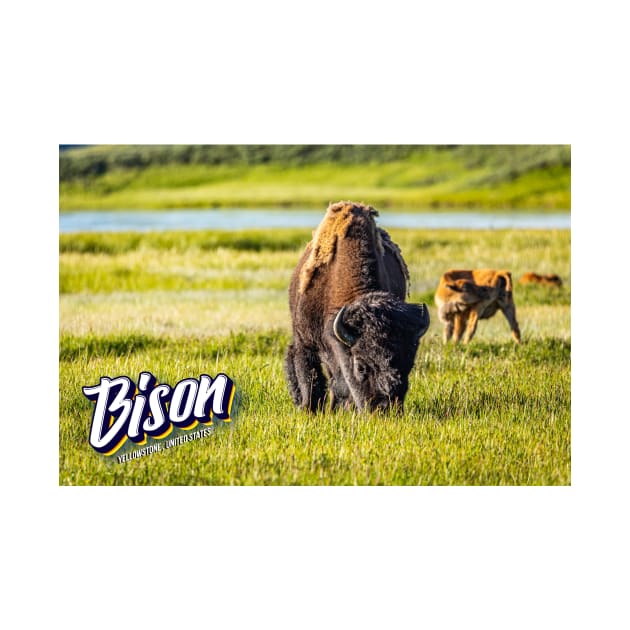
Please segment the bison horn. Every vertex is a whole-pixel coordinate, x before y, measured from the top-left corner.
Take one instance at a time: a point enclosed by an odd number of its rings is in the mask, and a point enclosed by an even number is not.
[[[340,310],[335,318],[333,325],[333,331],[338,340],[345,344],[346,346],[350,347],[356,342],[356,335],[351,334],[343,322],[343,315],[347,306],[343,306]]]

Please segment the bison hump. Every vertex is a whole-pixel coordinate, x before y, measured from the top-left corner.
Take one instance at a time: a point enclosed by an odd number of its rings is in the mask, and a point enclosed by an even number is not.
[[[400,268],[400,270],[404,278],[407,289],[407,293],[410,283],[410,277],[408,268],[402,256],[400,249],[397,244],[392,241],[388,233],[383,228],[378,228],[377,233],[379,237],[379,240],[382,244],[384,252],[390,254],[397,262]]]
[[[383,246],[380,233],[376,228],[373,218],[378,215],[377,211],[370,206],[349,201],[345,202],[342,201],[329,206],[325,215],[315,232],[310,244],[311,250],[300,273],[299,282],[299,293],[304,293],[310,284],[314,274],[317,269],[332,262],[334,258],[338,242],[345,238],[354,217],[357,213],[369,218],[376,233],[376,240],[378,252],[383,256]]]

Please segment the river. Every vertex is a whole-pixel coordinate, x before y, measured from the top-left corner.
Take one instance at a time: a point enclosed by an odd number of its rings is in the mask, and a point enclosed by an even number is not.
[[[224,230],[290,228],[314,228],[320,223],[324,213],[317,210],[271,209],[204,209],[194,210],[178,209],[174,210],[144,211],[140,210],[126,211],[84,210],[60,213],[60,232],[93,232],[189,230],[211,229]],[[570,212],[530,212],[518,211],[490,212],[465,211],[415,212],[399,212],[384,210],[376,221],[384,228],[471,229],[570,229]]]

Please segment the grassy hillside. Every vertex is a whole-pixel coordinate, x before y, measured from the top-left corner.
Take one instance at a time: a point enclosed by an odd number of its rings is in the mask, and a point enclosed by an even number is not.
[[[444,146],[312,145],[224,146],[113,146],[77,147],[60,153],[60,209],[139,209],[223,207],[325,207],[330,201],[349,198],[366,201],[378,207],[395,207],[403,209],[462,208],[570,209],[570,147],[557,145]]]
[[[570,231],[508,231],[390,230],[410,266],[412,301],[426,301],[433,321],[420,344],[403,415],[370,416],[347,411],[311,416],[294,409],[281,369],[290,334],[287,291],[290,274],[311,234],[307,229],[274,231],[99,234],[61,234],[60,239],[60,421],[59,480],[66,484],[569,484],[571,459],[570,378],[571,321]],[[97,382],[101,376],[137,375],[149,369],[163,382],[174,384],[183,378],[226,371],[237,382],[236,420],[207,438],[121,464],[98,455],[87,444],[92,406],[80,388]],[[482,322],[470,346],[444,346],[432,296],[441,273],[450,266],[509,267],[516,278],[528,270],[559,273],[566,285],[561,289],[516,285],[515,300],[524,343],[516,347],[501,314]]]

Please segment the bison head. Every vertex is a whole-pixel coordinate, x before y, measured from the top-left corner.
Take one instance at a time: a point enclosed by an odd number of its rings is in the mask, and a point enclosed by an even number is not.
[[[420,338],[427,331],[430,319],[427,307],[423,304],[407,304],[389,293],[373,291],[340,309],[332,321],[331,329],[332,345],[350,394],[358,409],[385,410],[392,405],[402,407],[408,387],[408,377],[413,365]]]

